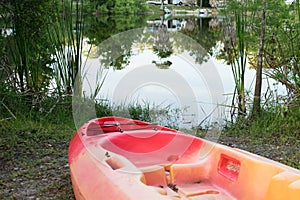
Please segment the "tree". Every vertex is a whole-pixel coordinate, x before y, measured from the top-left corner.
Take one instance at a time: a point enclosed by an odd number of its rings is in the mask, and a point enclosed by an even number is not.
[[[254,95],[253,105],[252,112],[252,116],[254,117],[260,114],[261,93],[262,83],[262,78],[263,58],[264,47],[265,37],[265,27],[266,5],[266,0],[263,0],[262,5],[263,3],[263,8],[261,18],[261,26],[260,43],[259,48],[257,61],[256,76],[256,81]]]
[[[280,82],[286,86],[288,93],[287,106],[290,101],[298,101],[300,94],[300,33],[300,25],[299,21],[300,17],[300,9],[299,0],[295,3],[288,6],[283,1],[271,0],[266,3],[265,0],[261,2],[257,1],[242,1],[244,2],[236,1],[229,2],[227,11],[235,11],[232,13],[238,13],[237,11],[245,10],[245,14],[239,13],[234,21],[238,25],[241,17],[242,20],[245,16],[246,24],[245,32],[240,32],[236,29],[236,41],[233,40],[232,44],[238,44],[238,48],[244,42],[240,40],[239,35],[242,33],[247,48],[247,52],[251,52],[252,57],[248,57],[251,65],[257,70],[256,82],[252,107],[252,117],[254,117],[260,113],[262,97],[261,91],[262,83],[262,74],[263,72],[268,76]],[[234,48],[231,50],[227,48],[226,54],[232,55],[227,58],[228,63],[232,63],[231,59],[240,54]],[[225,43],[225,47],[230,46]],[[240,8],[241,4],[245,7]],[[255,40],[259,37],[259,41]]]
[[[269,28],[266,30],[268,35],[271,36],[266,38],[265,57],[265,65],[268,69],[265,73],[270,77],[278,81],[287,87],[288,97],[286,101],[286,105],[288,105],[294,101],[298,101],[300,96],[300,27],[300,7],[299,0],[297,0],[291,5],[286,5],[275,1],[271,1],[273,10],[267,17]]]

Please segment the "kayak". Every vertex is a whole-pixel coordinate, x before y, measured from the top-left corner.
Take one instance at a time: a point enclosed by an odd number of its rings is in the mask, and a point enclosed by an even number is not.
[[[243,150],[226,146],[162,126],[141,121],[111,116],[91,120],[87,122],[78,129],[70,143],[68,153],[70,172],[74,194],[77,200],[94,200],[98,199],[105,200],[164,200],[177,199],[200,200],[229,200],[233,199],[244,200],[300,200],[300,170],[288,166]]]

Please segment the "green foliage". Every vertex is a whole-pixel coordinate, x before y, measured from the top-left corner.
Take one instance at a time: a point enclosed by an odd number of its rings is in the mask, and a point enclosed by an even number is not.
[[[76,111],[72,106],[72,100],[74,105],[75,99],[69,96],[62,97],[58,96],[48,96],[47,98],[39,99],[35,99],[35,103],[33,106],[31,101],[29,101],[25,95],[9,85],[2,83],[0,85],[0,100],[1,98],[0,107],[0,122],[4,123],[17,120],[17,121],[28,120],[42,123],[47,122],[53,124],[66,124],[70,126],[74,126],[73,117]],[[79,100],[82,102],[76,104],[80,112],[80,123],[86,122],[89,118],[91,111],[95,110],[96,117],[100,117],[116,115],[145,121],[153,122],[172,127],[178,127],[178,123],[180,122],[180,110],[172,108],[168,106],[164,107],[158,106],[152,106],[148,103],[134,103],[127,105],[111,105],[110,102],[105,100],[97,101],[86,99],[84,100]]]
[[[20,93],[17,88],[13,87],[9,84],[2,82],[0,84],[0,96],[1,100],[0,109],[0,119],[4,120],[15,119],[19,117],[18,115],[24,116],[22,115],[29,113],[30,110],[28,105],[28,101],[25,96]],[[23,112],[18,112],[21,111]]]
[[[287,5],[282,1],[271,0],[267,2],[266,13],[265,45],[263,54],[264,60],[265,74],[285,85],[288,91],[288,96],[291,98],[286,98],[287,101],[297,99],[300,95],[299,91],[300,81],[299,59],[300,55],[299,20],[299,4]],[[228,1],[228,7],[225,12],[230,23],[229,29],[225,31],[225,46],[223,54],[219,57],[226,59],[227,63],[232,65],[233,73],[237,88],[238,102],[242,101],[244,90],[242,86],[245,66],[247,56],[252,67],[256,68],[257,64],[259,44],[261,21],[261,15],[262,5],[260,1]],[[234,16],[234,21],[229,18],[230,16]],[[234,38],[229,40],[226,38]],[[237,27],[234,29],[231,27]]]
[[[151,110],[149,104],[148,104],[144,107],[142,107],[142,105],[137,104],[135,105],[129,105],[129,108],[128,108],[130,116],[134,119],[138,119],[144,121],[151,121]]]
[[[85,22],[85,36],[92,39],[94,43],[99,44],[110,37],[119,33],[122,32],[132,29],[139,28],[147,25],[146,22],[147,16],[143,15],[125,15],[127,16],[121,15],[102,15],[95,17],[85,16],[84,20]]]
[[[300,8],[299,2],[288,6],[280,3],[276,1],[271,1],[268,5],[269,14],[267,15],[269,24],[268,26],[267,33],[268,37],[266,43],[265,60],[265,64],[268,68],[267,74],[271,77],[285,85],[289,92],[289,96],[291,96],[291,99],[295,99],[299,98],[300,94],[300,26]]]
[[[289,116],[285,117],[281,116],[281,112],[277,113],[272,112],[263,110],[261,116],[252,121],[248,119],[244,118],[237,118],[240,119],[233,124],[228,124],[225,130],[226,133],[230,134],[243,135],[243,134],[250,135],[257,137],[264,136],[282,137],[283,138],[287,136],[287,135],[292,136],[299,136],[299,131],[300,123],[295,120],[295,116],[300,114],[299,112],[288,112]]]
[[[108,0],[106,1],[91,1],[93,4],[96,10],[97,11],[102,13],[119,14],[134,14],[146,12],[148,10],[148,6],[146,5],[144,0]]]
[[[182,114],[180,110],[175,108],[171,108],[171,106],[152,105],[148,102],[141,102],[143,103],[135,102],[129,103],[131,104],[115,105],[111,106],[112,114],[118,116],[145,121],[176,129],[178,129],[181,121],[182,120],[180,116]]]
[[[61,94],[72,94],[76,77],[80,70],[82,61],[81,57],[83,33],[84,30],[83,17],[84,6],[88,6],[86,2],[76,1],[78,2],[66,1],[60,2],[56,0],[43,1],[43,3],[38,3],[34,0],[27,0],[20,2],[17,1],[13,3],[9,1],[7,6],[1,8],[6,9],[3,15],[7,14],[9,21],[4,22],[7,24],[12,24],[13,34],[5,38],[1,35],[0,41],[3,54],[1,57],[1,62],[5,68],[1,68],[1,74],[7,77],[7,75],[14,74],[10,79],[11,83],[18,87],[21,91],[29,93],[34,98],[37,96],[41,97],[49,92],[50,80],[55,77],[55,92]],[[105,21],[106,25],[100,26],[96,26],[102,28],[101,33],[97,32],[95,37],[87,31],[87,36],[91,36],[97,42],[101,42],[112,35],[141,25],[141,17],[132,16],[128,17],[119,16],[118,18],[112,17]],[[115,65],[119,70],[127,62],[130,52],[123,57],[118,58],[110,64]],[[128,2],[130,7],[134,2]],[[132,24],[133,19],[137,22]],[[103,4],[110,2],[99,2]],[[120,6],[125,6],[125,4],[120,4]],[[11,15],[6,13],[12,13]]]
[[[5,68],[8,74],[13,74],[13,77],[11,78],[12,84],[17,85],[20,90],[25,91],[32,96],[41,96],[47,92],[50,79],[51,69],[48,67],[51,62],[51,49],[49,49],[50,44],[47,38],[46,30],[47,26],[46,20],[48,16],[53,16],[53,7],[56,6],[49,3],[53,0],[42,1],[42,2],[34,0],[27,0],[25,1],[9,1],[4,8],[4,12],[8,13],[5,18],[7,27],[12,29],[12,33],[5,38],[5,51],[3,56],[5,57]]]
[[[1,98],[0,107],[0,122],[3,121],[19,120],[28,119],[35,121],[47,121],[58,124],[64,122],[64,123],[73,124],[72,113],[72,98],[67,96],[65,97],[53,96],[49,96],[41,98],[29,98],[27,94],[25,94],[13,87],[9,84],[5,83],[0,83],[0,100]]]
[[[233,104],[235,103],[235,99],[237,99],[237,104],[238,112],[237,110],[238,117],[246,115],[246,107],[245,84],[245,76],[248,52],[249,48],[249,42],[248,38],[250,34],[249,30],[249,26],[253,14],[250,12],[255,12],[252,10],[249,11],[249,2],[247,1],[239,2],[241,1],[230,1],[227,10],[225,11],[226,17],[226,27],[224,33],[225,39],[224,43],[224,48],[220,57],[225,58],[226,62],[231,65],[232,73],[234,78],[235,86],[235,92],[233,98]]]
[[[105,100],[98,102],[95,104],[96,116],[100,118],[101,117],[109,116],[113,116],[113,108],[109,103],[108,101],[103,101]]]
[[[298,119],[300,115],[300,106],[299,102],[295,102],[291,104],[289,109],[281,105],[278,101],[274,99],[266,102],[262,108],[262,114],[253,119],[249,117],[250,118],[239,118],[233,122],[228,122],[225,131],[228,134],[244,135],[242,134],[250,135],[256,137],[266,136],[269,137],[276,137],[283,140],[287,137],[291,137],[300,139],[300,123]]]
[[[80,80],[81,78],[76,76],[79,76],[82,69],[82,62],[81,55],[83,46],[83,33],[84,27],[82,7],[81,0],[74,3],[71,1],[65,1],[56,11],[56,16],[55,20],[49,19],[51,23],[48,28],[48,32],[52,43],[55,49],[55,61],[53,64],[54,77],[56,82],[56,89],[59,94],[71,94],[74,92],[78,92],[78,94],[81,94],[80,88],[76,88],[80,91],[74,91],[76,79]]]

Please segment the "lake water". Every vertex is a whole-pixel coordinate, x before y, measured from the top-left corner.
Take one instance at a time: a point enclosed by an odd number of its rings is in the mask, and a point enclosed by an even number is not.
[[[104,80],[103,85],[96,99],[106,99],[117,105],[127,105],[137,103],[143,105],[154,105],[159,108],[177,108],[181,110],[181,120],[179,126],[188,128],[229,118],[232,99],[235,86],[230,66],[226,65],[225,60],[221,59],[219,55],[223,46],[223,35],[222,27],[223,17],[185,17],[168,19],[165,15],[158,19],[144,18],[136,20],[131,23],[127,21],[128,26],[118,23],[124,23],[124,19],[114,21],[115,26],[105,30],[100,30],[99,34],[105,32],[106,38],[98,39],[99,45],[90,45],[87,38],[84,47],[83,57],[86,61],[84,70],[82,74],[84,78],[83,85],[84,96],[90,96],[94,94],[98,85]],[[255,70],[247,69],[246,76],[246,90],[253,94],[255,78]],[[279,87],[280,92],[284,92],[284,88],[273,85],[274,81],[265,78],[263,83],[264,93],[270,93],[270,88]],[[94,39],[98,37],[94,32]]]

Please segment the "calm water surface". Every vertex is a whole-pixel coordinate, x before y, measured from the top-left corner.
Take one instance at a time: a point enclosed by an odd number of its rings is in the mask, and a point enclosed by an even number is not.
[[[229,109],[224,105],[230,105],[234,88],[234,82],[230,68],[222,58],[221,50],[223,46],[223,17],[192,17],[170,18],[163,16],[156,18],[149,16],[120,16],[116,17],[110,16],[101,16],[87,20],[87,36],[84,47],[84,57],[86,61],[83,73],[84,78],[83,85],[84,95],[94,95],[97,86],[104,80],[102,88],[97,95],[97,99],[106,99],[117,105],[126,105],[136,103],[155,106],[161,108],[168,107],[180,109],[182,114],[180,126],[190,127],[199,125],[205,121],[213,121],[229,117]],[[255,70],[248,70],[246,76],[246,87],[249,91],[253,91]],[[90,41],[94,41],[94,45],[90,45]]]

